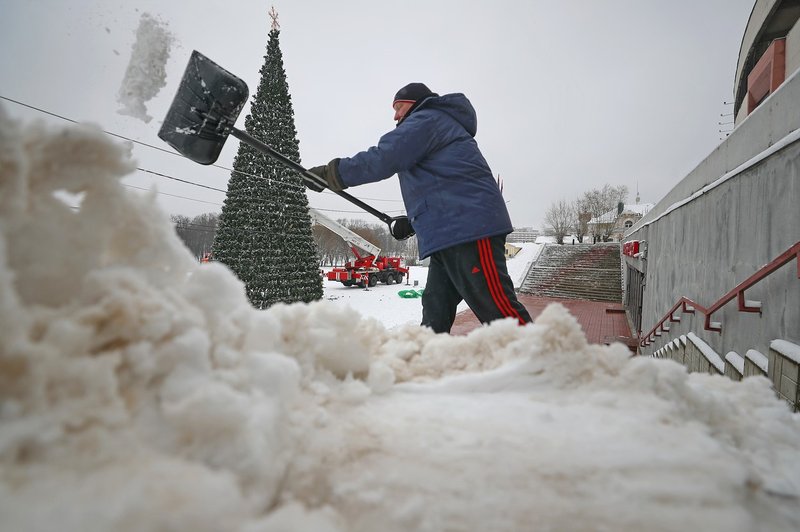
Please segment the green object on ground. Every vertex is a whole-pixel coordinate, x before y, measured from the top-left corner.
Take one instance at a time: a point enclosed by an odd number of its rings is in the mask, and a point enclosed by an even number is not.
[[[405,289],[407,290],[402,290],[397,293],[402,298],[416,298],[421,297],[424,291],[423,289],[417,290]]]

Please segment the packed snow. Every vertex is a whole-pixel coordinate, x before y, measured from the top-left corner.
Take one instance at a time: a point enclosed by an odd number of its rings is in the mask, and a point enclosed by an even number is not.
[[[124,115],[128,115],[148,123],[152,118],[147,112],[146,103],[158,94],[161,89],[166,85],[166,67],[174,37],[169,31],[166,23],[147,13],[142,13],[136,33],[136,39],[131,50],[131,55],[118,95],[117,100],[122,106],[118,113]]]
[[[558,304],[547,308],[534,323],[521,328],[511,320],[499,321],[461,337],[438,335],[412,324],[388,329],[375,318],[358,319],[330,302],[282,305],[258,312],[247,303],[242,284],[222,264],[198,264],[182,244],[152,195],[141,197],[120,186],[120,179],[135,168],[126,148],[89,125],[56,129],[13,122],[0,111],[0,531],[247,531],[631,530],[800,530],[800,422],[774,394],[767,379],[753,376],[738,383],[719,376],[690,374],[673,361],[630,357],[625,346],[588,345],[577,322]],[[73,210],[61,198],[65,194],[81,205]]]

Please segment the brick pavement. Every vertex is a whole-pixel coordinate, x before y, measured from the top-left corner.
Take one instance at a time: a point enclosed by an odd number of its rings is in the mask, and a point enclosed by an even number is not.
[[[549,303],[561,303],[577,319],[590,343],[606,344],[616,340],[628,345],[635,352],[636,341],[632,337],[623,305],[619,303],[590,301],[586,300],[549,298],[533,296],[525,294],[518,294],[518,299],[526,308],[534,320]],[[464,335],[481,325],[470,309],[457,314],[451,334],[456,335]]]

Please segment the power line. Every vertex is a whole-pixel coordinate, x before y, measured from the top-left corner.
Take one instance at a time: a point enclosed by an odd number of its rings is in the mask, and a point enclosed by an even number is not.
[[[105,130],[101,130],[106,134],[137,144],[175,156],[183,158],[183,156],[175,152],[140,141],[118,134]],[[48,111],[32,105],[28,104],[0,95],[0,98],[27,108],[58,118],[76,124],[80,123],[73,119]],[[225,190],[219,189],[177,178],[156,172],[141,168],[136,168],[139,170],[171,179],[225,193]],[[211,166],[231,172],[250,177],[262,179],[269,179],[261,176],[232,169],[216,164],[210,165]]]
[[[176,223],[176,227],[182,228],[186,226],[191,226],[195,227],[208,229],[214,231],[218,229],[218,225],[212,225],[214,226],[208,225],[200,224],[192,222],[180,222]]]
[[[171,222],[176,231],[188,231],[209,234],[215,234],[219,229],[219,225],[211,226],[189,222],[175,221],[172,217],[176,215],[171,215]],[[270,233],[250,228],[240,230],[246,233],[266,235]],[[72,210],[78,211],[82,209],[78,206],[68,205],[66,206]],[[146,189],[132,185],[122,185],[128,187],[147,191],[149,189]],[[316,209],[316,210],[328,212],[343,212],[327,209]],[[195,201],[203,201],[190,198],[185,198],[181,196],[174,196]],[[300,217],[293,217],[297,219]],[[311,223],[313,227],[315,224]]]
[[[221,203],[213,202],[206,201],[168,193],[158,191],[154,191],[158,194],[178,198],[192,201],[214,205],[221,206]],[[146,188],[128,184],[121,184],[126,187],[131,188],[137,189],[145,191],[152,191],[152,189],[148,189]]]
[[[0,99],[2,99],[33,110],[76,124],[80,123],[73,119],[40,108],[17,100],[0,95]],[[122,139],[173,155],[180,155],[172,151],[133,139],[103,129],[103,133]]]
[[[164,192],[154,191],[157,194],[164,195],[181,199],[218,206],[222,206],[222,204],[217,202],[212,202]],[[315,210],[323,212],[328,212],[346,214],[360,214],[361,211],[344,210],[317,208]],[[153,190],[147,188],[129,184],[123,184],[122,185],[129,188],[132,188],[148,192]],[[405,212],[402,210],[396,210],[392,211],[388,211],[388,213],[398,213]],[[231,197],[237,198],[237,196],[228,196]],[[245,197],[243,196],[238,196],[238,198]],[[258,200],[251,200],[254,202]]]
[[[151,170],[146,169],[138,166],[137,170],[164,178],[207,189],[227,194],[226,190],[221,189],[186,180]],[[80,124],[76,120],[0,95],[0,98],[27,108],[64,120],[76,124]],[[112,136],[134,143],[182,158],[180,154],[146,143],[105,130],[103,132]],[[265,179],[271,182],[271,179],[261,176],[227,168],[220,165],[210,165],[230,172],[259,179]],[[221,204],[158,191],[155,192],[158,194],[203,203],[222,206]],[[346,210],[324,209],[316,209],[325,212],[332,212],[350,214],[360,214],[362,211]],[[387,201],[394,202],[403,200],[389,200],[373,198],[361,198],[376,201]],[[283,183],[286,187],[305,188],[301,184],[300,186],[287,183]],[[141,187],[136,187],[132,185],[125,185],[134,188],[138,188],[142,190],[148,190]],[[388,211],[398,213],[405,211],[401,210]]]
[[[107,134],[136,144],[178,157],[185,158],[179,153],[134,139],[103,129],[102,131]],[[44,114],[58,118],[76,124],[80,123],[75,120],[55,113],[2,95],[0,95],[0,99],[2,99]],[[226,192],[226,191],[212,187],[184,180],[149,170],[138,168],[139,170],[166,178],[221,192]],[[270,179],[261,176],[229,168],[216,164],[210,165],[228,172],[259,179]],[[359,199],[371,201],[402,202],[402,200],[385,199],[364,197]],[[347,212],[357,213],[361,211],[340,211]],[[325,193],[332,194],[332,192],[324,191]],[[298,188],[305,188],[301,186]]]
[[[139,167],[137,167],[137,170],[154,175],[164,178],[172,180],[215,191],[227,194],[226,190],[216,188],[198,183],[193,182],[172,176]],[[291,184],[287,184],[288,186],[292,186]]]

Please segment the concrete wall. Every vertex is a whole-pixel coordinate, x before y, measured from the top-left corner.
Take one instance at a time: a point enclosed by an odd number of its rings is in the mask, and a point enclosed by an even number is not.
[[[777,91],[769,96],[758,108],[739,124],[727,138],[704,160],[657,203],[626,235],[630,235],[665,212],[675,203],[684,199],[762,152],[800,126],[800,71],[796,71]]]
[[[660,217],[671,205],[687,198],[704,185],[714,182],[730,170],[751,159],[796,130],[800,130],[800,76],[795,75],[742,123],[727,140],[671,191],[665,199],[626,235],[626,240],[647,240],[646,260],[625,258],[627,263],[645,274],[642,314],[642,330],[645,335],[681,297],[685,296],[704,306],[709,306],[768,262],[800,240],[800,141],[794,141],[761,161],[737,173],[724,182]],[[738,312],[735,299],[714,315],[712,321],[722,322],[723,334],[703,330],[703,314],[683,314],[681,323],[670,323],[670,330],[641,352],[647,356],[679,336],[693,332],[718,353],[736,352],[743,353],[752,348],[766,354],[773,339],[780,339],[800,343],[800,285],[796,262],[791,262],[745,293],[748,300],[762,301],[762,314]]]
[[[800,346],[780,341],[771,343],[768,359],[768,374],[779,397],[785,400],[795,413],[800,410]]]

